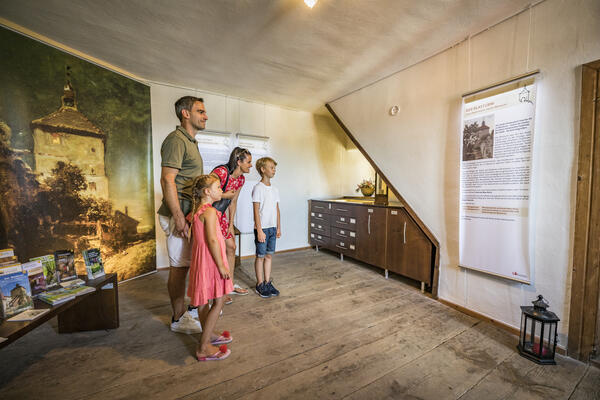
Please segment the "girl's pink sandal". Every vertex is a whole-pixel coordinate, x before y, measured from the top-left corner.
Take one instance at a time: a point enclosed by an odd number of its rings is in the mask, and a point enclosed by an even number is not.
[[[227,345],[222,345],[216,353],[210,356],[201,357],[197,357],[198,361],[217,361],[226,359],[231,353],[231,350],[227,349]]]
[[[212,346],[213,345],[220,345],[227,344],[232,342],[232,338],[230,332],[228,331],[223,331],[221,335],[215,339],[211,341]]]

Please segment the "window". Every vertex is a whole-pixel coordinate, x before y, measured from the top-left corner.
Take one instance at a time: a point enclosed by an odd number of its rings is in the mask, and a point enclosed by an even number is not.
[[[234,147],[231,133],[227,132],[211,131],[205,130],[198,134],[196,138],[203,161],[205,174],[210,173],[216,166],[228,163],[229,156]]]

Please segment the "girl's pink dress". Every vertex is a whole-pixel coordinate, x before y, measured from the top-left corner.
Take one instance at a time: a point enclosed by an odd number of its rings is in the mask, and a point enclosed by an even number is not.
[[[187,295],[191,298],[191,306],[200,306],[208,303],[209,300],[221,297],[233,291],[233,284],[231,279],[224,280],[221,276],[217,266],[209,250],[206,240],[204,228],[204,224],[200,221],[199,217],[207,208],[212,207],[211,204],[204,204],[191,219],[192,234],[193,244]],[[220,248],[220,253],[224,264],[228,269],[225,241],[218,223],[216,225],[216,233]],[[218,219],[221,215],[217,215]]]

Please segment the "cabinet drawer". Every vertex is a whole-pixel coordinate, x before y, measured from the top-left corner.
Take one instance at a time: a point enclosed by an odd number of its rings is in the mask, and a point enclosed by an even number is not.
[[[346,255],[352,256],[354,255],[356,250],[356,246],[355,243],[352,243],[346,240],[333,239],[329,239],[332,241],[330,241],[332,249],[340,252]]]
[[[356,206],[353,206],[345,204],[340,204],[332,203],[331,206],[331,214],[342,216],[350,216],[355,217],[356,215]]]
[[[317,233],[311,232],[310,235],[310,244],[313,245],[317,245],[321,246],[328,247],[330,243],[330,238],[319,234]]]
[[[351,231],[355,231],[356,225],[356,218],[354,217],[346,216],[332,215],[331,218],[330,222],[332,226],[337,227],[342,229],[346,229]]]
[[[330,214],[331,212],[331,203],[319,201],[311,201],[311,207],[310,211],[312,212],[326,214]]]
[[[353,242],[351,243],[355,243],[356,237],[356,232],[346,229],[339,228],[334,226],[335,227],[331,227],[331,235],[330,233],[331,238],[338,240],[347,240]]]
[[[322,223],[324,222],[312,219],[311,218],[309,229],[311,233],[317,233],[326,236],[330,237],[330,226],[326,223]]]
[[[323,214],[325,213],[311,211],[310,214],[310,219],[314,221],[318,221],[323,223],[325,224],[329,224],[330,220],[330,215],[328,214]]]

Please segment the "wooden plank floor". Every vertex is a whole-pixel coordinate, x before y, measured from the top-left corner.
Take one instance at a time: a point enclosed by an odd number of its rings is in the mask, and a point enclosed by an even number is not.
[[[0,399],[135,399],[140,398],[243,399],[383,399],[600,399],[600,374],[598,370],[568,358],[558,356],[558,366],[539,366],[517,355],[515,337],[493,326],[463,314],[421,294],[419,290],[395,277],[385,280],[380,271],[351,260],[340,261],[333,253],[305,250],[277,255],[274,259],[274,279],[281,294],[280,298],[263,299],[254,294],[234,298],[234,304],[227,306],[217,328],[230,330],[234,338],[231,357],[223,362],[199,363],[193,357],[198,337],[172,333],[168,328],[170,309],[166,288],[167,271],[163,271],[120,285],[121,326],[118,330],[59,335],[54,320],[0,351]],[[239,282],[253,285],[253,260],[246,260],[236,275]]]

